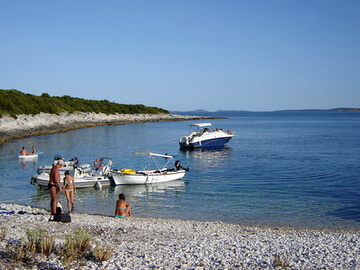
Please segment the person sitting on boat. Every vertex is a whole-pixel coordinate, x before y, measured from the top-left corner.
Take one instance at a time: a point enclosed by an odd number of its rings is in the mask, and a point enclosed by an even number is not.
[[[179,170],[182,169],[186,171],[189,171],[189,168],[184,168],[181,166],[181,162],[178,160],[177,160],[174,165],[175,169],[175,170]]]
[[[29,154],[33,155],[36,154],[36,150],[34,146],[32,146],[32,152]]]
[[[32,154],[30,153],[26,150],[24,146],[23,146],[20,152],[21,155],[24,156]]]
[[[64,182],[63,189],[67,200],[67,204],[68,210],[69,213],[74,211],[74,195],[76,195],[76,188],[74,179],[75,178],[70,175],[69,171],[67,171],[64,173],[65,177],[63,178]]]
[[[104,166],[103,162],[103,158],[97,158],[94,162],[94,166],[96,169],[96,171]]]
[[[132,215],[131,210],[130,203],[129,203],[125,200],[125,196],[122,192],[120,195],[119,193],[119,199],[117,200],[115,213],[115,217],[120,218],[125,218],[126,216],[130,216]]]

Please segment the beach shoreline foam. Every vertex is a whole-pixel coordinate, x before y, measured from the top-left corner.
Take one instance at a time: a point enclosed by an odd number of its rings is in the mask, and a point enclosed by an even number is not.
[[[15,139],[19,139],[32,136],[36,136],[55,133],[64,132],[75,129],[82,128],[106,125],[117,125],[133,123],[154,122],[180,121],[209,119],[213,119],[216,117],[210,117],[192,116],[169,114],[111,114],[109,115],[101,113],[80,113],[63,113],[56,115],[57,114],[42,113],[34,115],[17,115],[17,119],[7,116],[0,117],[0,144],[2,144]]]
[[[0,247],[4,255],[8,243],[19,241],[21,237],[26,238],[26,230],[43,229],[56,237],[55,243],[61,243],[70,234],[81,228],[87,231],[93,241],[108,245],[114,250],[113,256],[107,261],[102,263],[95,260],[87,260],[79,263],[81,269],[286,269],[314,269],[360,269],[360,231],[353,229],[308,229],[248,227],[220,222],[173,220],[142,218],[130,218],[120,219],[106,216],[72,213],[72,223],[49,222],[49,214],[46,210],[32,207],[14,204],[0,204],[0,217],[1,227],[9,228],[5,237],[0,243]],[[41,262],[36,269],[66,269],[59,255],[53,254],[48,257],[40,257]],[[4,256],[0,256],[0,268],[5,269],[15,265]],[[34,269],[18,263],[17,267],[24,269]]]

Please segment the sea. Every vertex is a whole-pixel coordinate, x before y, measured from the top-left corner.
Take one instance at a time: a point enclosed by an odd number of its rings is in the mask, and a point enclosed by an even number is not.
[[[81,164],[88,163],[92,165],[95,159],[101,157],[111,158],[113,169],[129,168],[139,170],[147,163],[147,157],[134,155],[134,151],[147,151],[155,153],[173,155],[175,160],[180,160],[183,167],[188,167],[189,171],[182,180],[154,185],[128,185],[78,189],[75,199],[75,212],[82,213],[113,215],[115,210],[115,204],[119,194],[123,192],[132,206],[134,216],[149,218],[178,219],[202,221],[217,221],[248,226],[292,227],[311,228],[360,228],[360,112],[312,111],[293,112],[280,112],[236,113],[225,118],[199,121],[189,121],[146,123],[138,123],[114,126],[103,126],[79,129],[61,133],[26,138],[12,141],[0,146],[0,203],[14,203],[50,209],[49,191],[32,185],[30,181],[39,166],[52,164],[54,156],[61,155],[67,160],[77,156]],[[211,122],[213,128],[232,129],[237,136],[222,149],[194,150],[181,150],[178,144],[179,138],[191,132],[189,125],[199,122]],[[39,153],[39,157],[36,161],[23,163],[18,160],[19,151],[24,145],[29,151],[34,145]],[[66,198],[60,193],[60,198],[66,210]]]

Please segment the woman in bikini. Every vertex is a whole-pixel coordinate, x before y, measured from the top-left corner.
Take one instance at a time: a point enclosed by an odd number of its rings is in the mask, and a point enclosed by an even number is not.
[[[123,193],[119,194],[119,200],[117,200],[115,213],[115,217],[121,218],[125,218],[126,216],[130,216],[132,215],[131,210],[130,203],[128,203],[125,199],[125,197]]]
[[[74,177],[70,176],[69,171],[66,171],[65,173],[65,177],[63,178],[64,182],[64,184],[63,189],[66,196],[67,202],[68,211],[71,212],[75,211],[74,210],[74,195],[76,195],[76,188],[75,184]]]

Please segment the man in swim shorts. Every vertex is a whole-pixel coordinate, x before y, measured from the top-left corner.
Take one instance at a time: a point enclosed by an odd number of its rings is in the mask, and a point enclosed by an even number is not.
[[[51,215],[55,215],[56,213],[56,207],[58,200],[58,192],[61,191],[62,193],[62,188],[60,185],[60,174],[59,170],[63,165],[64,167],[65,161],[61,158],[52,168],[50,172],[49,184],[48,185],[49,190],[51,198],[50,205],[51,211]]]

